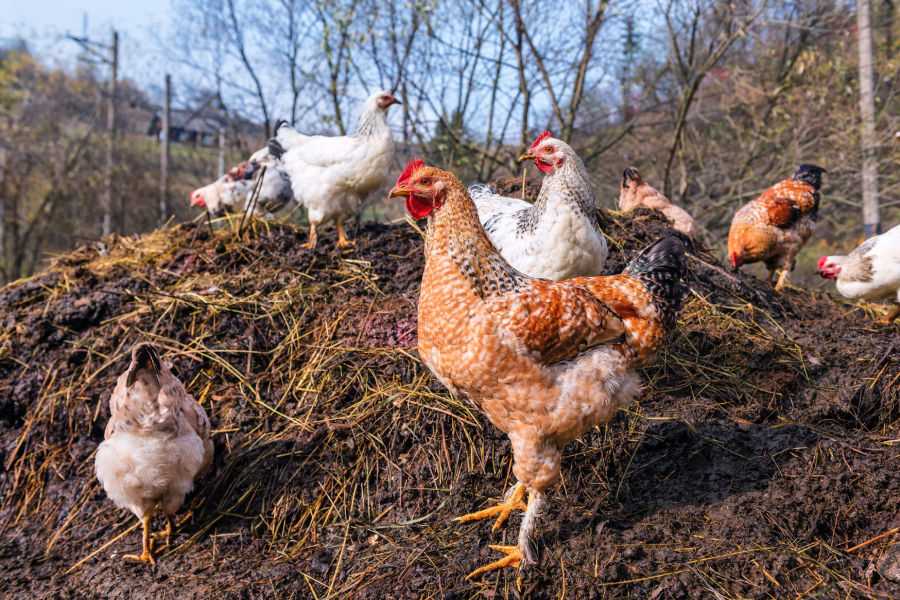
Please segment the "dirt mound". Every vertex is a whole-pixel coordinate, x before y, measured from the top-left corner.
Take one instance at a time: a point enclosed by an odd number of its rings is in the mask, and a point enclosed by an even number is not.
[[[484,506],[507,488],[511,475],[509,442],[466,402],[451,398],[415,358],[416,300],[423,261],[421,240],[409,226],[366,225],[359,233],[357,249],[341,255],[327,235],[316,252],[301,250],[304,234],[291,226],[254,222],[241,240],[232,228],[172,227],[141,238],[119,238],[62,256],[46,272],[0,290],[0,446],[5,469],[0,478],[0,572],[10,593],[52,597],[188,596],[337,598],[502,597],[653,598],[798,596],[896,597],[900,590],[880,565],[894,564],[897,536],[874,537],[899,527],[900,355],[896,328],[875,327],[862,311],[828,297],[792,290],[779,298],[751,276],[731,274],[700,248],[691,255],[691,295],[670,343],[645,373],[646,391],[639,403],[566,449],[562,484],[551,494],[540,527],[541,564],[517,579],[511,571],[467,583],[464,574],[493,557],[486,545],[514,540],[518,519],[493,536],[485,523],[458,526],[452,517]],[[93,475],[93,454],[102,437],[114,378],[126,367],[130,346],[140,339],[154,341],[213,420],[216,466],[185,504],[173,545],[152,570],[119,559],[140,544],[134,517],[112,507]],[[657,213],[639,212],[631,218],[602,218],[611,242],[610,272],[667,228]]]

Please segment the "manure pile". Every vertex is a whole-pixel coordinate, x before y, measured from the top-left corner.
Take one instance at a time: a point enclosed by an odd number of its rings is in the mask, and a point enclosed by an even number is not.
[[[353,252],[334,252],[333,236],[324,236],[316,253],[299,248],[306,235],[292,226],[253,221],[240,240],[232,227],[174,226],[140,238],[117,238],[58,257],[46,271],[0,290],[0,572],[5,593],[21,597],[124,597],[435,598],[499,598],[888,597],[900,597],[900,523],[900,343],[897,328],[875,327],[863,311],[823,295],[791,290],[779,298],[751,276],[726,272],[716,258],[700,250],[689,259],[691,295],[669,343],[645,373],[646,391],[636,405],[566,449],[561,484],[550,495],[540,526],[541,565],[525,571],[519,583],[511,570],[468,583],[463,576],[496,556],[487,545],[514,541],[519,515],[495,535],[487,522],[456,526],[451,518],[485,506],[511,484],[510,445],[467,401],[450,397],[416,359],[416,300],[423,261],[421,239],[410,226],[364,225]],[[216,462],[180,512],[176,537],[153,569],[120,560],[141,547],[137,520],[108,501],[93,474],[93,458],[108,416],[107,402],[115,379],[127,365],[131,346],[139,340],[153,341],[212,419]],[[640,212],[634,217],[603,216],[604,229],[611,237],[610,272],[667,228],[656,213]]]

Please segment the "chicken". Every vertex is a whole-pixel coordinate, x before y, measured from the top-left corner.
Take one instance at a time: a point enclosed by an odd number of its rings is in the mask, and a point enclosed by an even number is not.
[[[537,201],[533,205],[519,199],[501,196],[492,192],[484,186],[472,186],[470,193],[489,239],[508,263],[518,270],[530,276],[558,280],[584,275],[598,275],[602,272],[608,253],[607,243],[598,223],[595,196],[583,163],[571,147],[545,131],[532,144],[520,160],[531,159],[545,175]]]
[[[770,284],[778,268],[781,272],[774,290],[779,293],[786,283],[789,271],[793,270],[798,252],[814,232],[819,207],[823,168],[809,164],[801,164],[791,178],[780,182],[766,190],[759,197],[745,205],[734,215],[728,237],[728,254],[733,270],[739,269],[745,263],[764,262],[769,271]]]
[[[105,439],[98,448],[95,461],[95,471],[109,498],[119,507],[128,509],[141,521],[143,528],[143,549],[141,555],[126,555],[125,559],[154,564],[153,541],[150,533],[151,519],[159,511],[165,516],[167,524],[164,535],[168,543],[172,535],[173,517],[183,503],[186,495],[193,487],[196,478],[210,466],[213,455],[213,447],[210,437],[210,423],[204,410],[186,391],[181,382],[172,374],[170,365],[161,362],[156,350],[150,344],[141,344],[133,348],[130,366],[118,379],[110,400],[110,418],[105,430]]]
[[[260,156],[243,162],[231,169],[217,181],[191,192],[191,205],[206,209],[214,216],[220,216],[226,213],[240,212],[248,208],[254,189],[262,171],[261,167],[266,166],[265,172],[253,213],[273,214],[288,206],[293,198],[289,177],[278,161],[268,156]]]
[[[414,218],[429,218],[425,244],[426,259],[418,306],[418,348],[420,358],[451,392],[467,395],[512,442],[516,482],[499,505],[458,518],[460,523],[497,516],[494,529],[501,527],[513,509],[525,511],[516,546],[491,546],[506,556],[469,574],[474,577],[495,569],[535,562],[530,540],[547,488],[559,478],[562,447],[596,425],[607,422],[641,392],[635,367],[649,359],[673,326],[683,297],[684,247],[682,240],[670,236],[643,250],[620,275],[576,278],[557,282],[529,277],[511,267],[489,241],[478,219],[476,208],[463,185],[453,174],[412,161],[401,175],[389,196],[406,198],[406,208]]]
[[[690,214],[680,207],[673,204],[661,193],[644,181],[636,168],[630,166],[624,170],[618,203],[619,210],[628,213],[640,207],[657,210],[662,213],[672,225],[674,229],[692,238],[698,236],[698,227]]]
[[[333,137],[302,135],[281,120],[276,124],[275,135],[269,142],[268,149],[270,154],[283,160],[285,169],[290,177],[295,198],[307,207],[310,226],[307,248],[314,248],[317,243],[317,229],[321,224],[334,221],[338,232],[338,247],[345,247],[354,243],[347,239],[344,221],[356,213],[367,195],[384,184],[394,155],[394,146],[390,129],[387,123],[387,112],[391,105],[401,104],[390,92],[380,91],[366,100],[354,135]]]
[[[880,322],[889,326],[900,314],[900,224],[882,234],[869,238],[847,256],[822,256],[818,262],[818,272],[822,277],[835,280],[838,292],[848,298],[875,301],[892,301],[893,305]]]

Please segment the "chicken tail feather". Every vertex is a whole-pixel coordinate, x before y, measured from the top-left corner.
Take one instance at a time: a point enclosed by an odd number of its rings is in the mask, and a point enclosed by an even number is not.
[[[623,188],[627,187],[629,183],[633,181],[640,185],[643,181],[641,176],[638,170],[634,167],[629,167],[624,170],[623,175],[622,186]]]
[[[640,252],[626,267],[625,272],[641,281],[650,292],[667,328],[672,328],[686,292],[686,287],[683,282],[686,273],[685,242],[680,236],[670,235],[655,242]]]
[[[150,343],[144,343],[136,345],[132,350],[132,359],[126,382],[128,386],[132,385],[141,371],[151,373],[158,386],[161,367],[159,356],[155,348]]]
[[[285,152],[285,149],[277,139],[278,138],[272,137],[268,142],[268,147],[269,153],[277,159],[281,159]]]

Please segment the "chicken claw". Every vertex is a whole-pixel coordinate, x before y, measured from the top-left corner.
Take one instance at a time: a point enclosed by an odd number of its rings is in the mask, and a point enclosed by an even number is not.
[[[522,551],[518,546],[494,545],[488,547],[507,555],[502,558],[474,570],[466,576],[467,581],[491,571],[509,567],[518,568],[524,557]]]
[[[310,224],[309,229],[308,242],[302,245],[303,248],[308,249],[315,249],[317,242],[317,232],[315,224]]]
[[[166,548],[170,547],[174,528],[173,518],[166,514],[166,526],[163,531],[151,534],[151,538],[154,542],[159,539],[163,539]]]
[[[142,552],[140,555],[132,554],[124,555],[122,560],[144,563],[155,566],[156,562],[152,552],[152,539],[150,531],[151,519],[151,515],[145,515],[141,520],[143,525]]]
[[[774,291],[777,293],[781,293],[787,283],[788,279],[788,269],[783,269],[780,273],[777,281],[774,287]]]
[[[351,240],[347,238],[346,232],[344,228],[343,223],[337,223],[338,238],[337,245],[340,248],[352,247],[356,244],[355,240]]]
[[[472,513],[467,514],[456,518],[455,521],[461,523],[485,519],[497,515],[497,519],[492,527],[492,531],[497,531],[506,521],[513,510],[518,510],[525,511],[527,507],[523,500],[525,493],[525,486],[518,482],[506,499],[498,505],[491,507]]]
[[[896,305],[888,310],[877,322],[879,324],[888,326],[892,325],[894,320],[900,315],[900,305]]]

